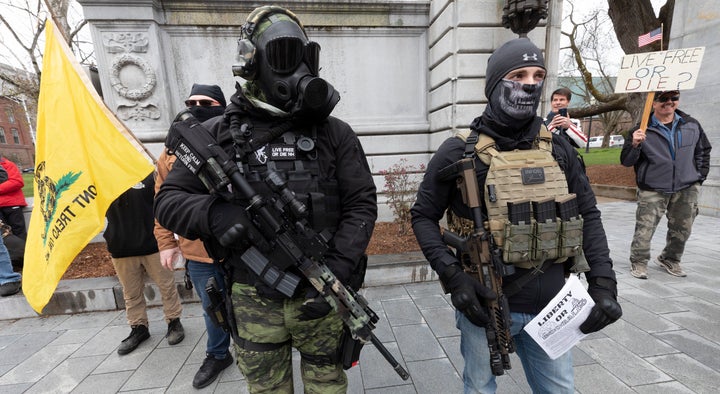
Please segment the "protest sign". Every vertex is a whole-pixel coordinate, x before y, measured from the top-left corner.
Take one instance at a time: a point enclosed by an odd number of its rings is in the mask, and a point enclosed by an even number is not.
[[[684,90],[694,88],[704,53],[705,47],[693,47],[654,52],[637,53],[624,56],[621,63],[615,87],[615,93],[631,93],[650,92],[666,90]]]

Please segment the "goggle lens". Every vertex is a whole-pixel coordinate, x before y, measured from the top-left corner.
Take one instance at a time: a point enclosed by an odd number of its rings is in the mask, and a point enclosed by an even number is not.
[[[297,68],[301,61],[305,60],[313,75],[317,75],[319,68],[319,56],[320,48],[319,44],[312,42],[304,43],[303,40],[297,37],[278,37],[268,42],[265,47],[265,54],[269,67],[275,72],[281,74],[291,73]]]

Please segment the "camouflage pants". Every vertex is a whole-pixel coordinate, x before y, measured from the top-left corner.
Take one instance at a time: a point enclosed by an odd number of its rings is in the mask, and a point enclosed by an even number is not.
[[[698,213],[699,183],[681,191],[671,194],[667,194],[651,191],[637,190],[638,204],[636,215],[636,223],[634,236],[631,246],[630,259],[631,263],[645,266],[650,258],[650,250],[651,240],[659,222],[663,215],[667,216],[668,222],[667,227],[666,244],[660,256],[661,260],[673,263],[680,263],[685,247],[686,242],[690,236],[694,220]]]
[[[249,350],[234,344],[238,366],[246,379],[251,393],[293,393],[291,347],[294,346],[301,354],[301,372],[305,393],[345,393],[347,389],[347,380],[345,372],[339,362],[332,364],[320,362],[309,362],[303,355],[327,357],[336,355],[342,331],[342,322],[338,315],[332,312],[326,317],[309,321],[298,321],[299,309],[305,299],[274,300],[258,296],[255,288],[249,285],[234,283],[232,287],[232,300],[239,337],[248,341],[261,344],[286,344],[270,350]]]

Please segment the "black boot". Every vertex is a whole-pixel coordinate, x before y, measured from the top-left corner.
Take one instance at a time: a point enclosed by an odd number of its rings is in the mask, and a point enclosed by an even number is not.
[[[171,320],[168,324],[168,328],[166,336],[168,340],[168,345],[174,345],[180,343],[185,337],[184,333],[184,329],[181,323],[179,317]]]
[[[233,364],[233,358],[228,352],[224,359],[217,359],[208,354],[200,368],[195,375],[192,384],[194,388],[198,389],[203,388],[211,384],[215,380],[222,370]]]
[[[131,326],[132,330],[130,334],[127,338],[122,341],[117,351],[119,355],[123,355],[127,354],[131,352],[137,348],[139,344],[146,340],[150,337],[149,331],[147,326],[143,325],[137,325]]]

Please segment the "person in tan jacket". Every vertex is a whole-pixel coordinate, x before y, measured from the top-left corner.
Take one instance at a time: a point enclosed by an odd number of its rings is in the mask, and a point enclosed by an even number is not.
[[[219,265],[213,263],[213,259],[208,256],[203,243],[199,240],[189,240],[178,236],[163,227],[155,220],[154,234],[157,240],[162,264],[166,268],[172,270],[176,259],[184,257],[186,261],[186,272],[202,302],[203,308],[211,303],[207,294],[204,290],[207,282],[211,277],[215,278],[221,292],[224,292],[224,275]],[[210,385],[222,371],[233,363],[233,358],[229,353],[230,335],[222,329],[214,324],[205,312],[204,316],[207,332],[206,357],[193,379],[193,387],[199,389]],[[194,84],[189,97],[185,102],[187,108],[200,122],[223,114],[226,102],[222,90],[217,85],[208,85]],[[171,169],[176,157],[164,150],[159,156],[156,166],[157,177],[155,187],[156,194]]]

